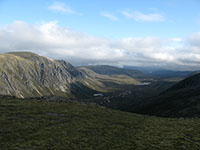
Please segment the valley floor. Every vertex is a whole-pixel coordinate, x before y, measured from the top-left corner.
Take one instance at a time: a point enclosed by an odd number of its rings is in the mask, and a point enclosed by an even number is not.
[[[35,100],[26,100],[11,98],[0,98],[0,149],[4,150],[41,149],[49,149],[58,150],[62,149],[69,150],[137,150],[198,150],[200,149],[200,119],[196,118],[184,119],[180,119],[162,118],[140,115],[109,109],[92,104],[81,104],[77,102],[51,102]]]

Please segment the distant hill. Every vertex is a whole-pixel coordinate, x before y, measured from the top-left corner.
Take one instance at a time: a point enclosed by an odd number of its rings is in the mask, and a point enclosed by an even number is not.
[[[146,75],[153,77],[155,77],[160,79],[171,78],[184,78],[196,73],[198,71],[181,71],[167,70],[162,68],[156,67],[140,67],[128,66],[124,66],[125,69],[139,70],[140,71]]]
[[[170,78],[183,77],[187,77],[195,72],[193,71],[179,71],[165,70],[157,70],[159,71],[154,71],[151,73],[149,73],[149,75],[157,77],[162,79],[163,78]]]
[[[176,84],[161,94],[159,96],[149,100],[150,104],[145,107],[139,110],[138,112],[145,114],[168,117],[200,117],[200,73],[194,75],[189,77],[182,81]]]
[[[114,85],[133,84],[137,84],[141,82],[133,77],[138,72],[132,72],[132,75],[122,75],[120,68],[119,70],[115,69],[116,73],[115,76],[107,75],[103,75],[95,72],[87,68],[83,69],[79,68],[78,69],[73,66],[68,62],[61,60],[54,60],[29,52],[14,52],[12,53],[0,54],[0,94],[5,95],[13,95],[19,97],[31,97],[49,95],[63,96],[71,98],[81,97],[82,98],[93,95],[93,93],[102,92],[106,92],[116,90]],[[107,83],[111,84],[109,87]]]
[[[130,77],[139,78],[144,78],[144,74],[141,71],[129,69],[114,67],[115,66],[101,65],[95,65],[93,66],[85,66],[85,68],[87,68],[95,72],[96,73],[106,75],[125,75]]]
[[[125,69],[138,70],[144,73],[144,74],[148,74],[153,72],[156,71],[160,70],[164,70],[164,68],[159,67],[145,66],[124,66],[123,68]]]

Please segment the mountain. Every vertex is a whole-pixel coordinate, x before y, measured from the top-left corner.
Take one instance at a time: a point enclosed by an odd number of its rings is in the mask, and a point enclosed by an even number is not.
[[[93,96],[94,93],[101,92],[106,92],[114,90],[121,87],[117,85],[130,84],[137,84],[141,82],[134,78],[127,75],[122,76],[118,74],[114,76],[104,75],[96,73],[89,69],[80,68],[76,68],[69,63],[65,61],[61,60],[54,60],[29,52],[13,52],[13,53],[0,54],[0,94],[5,95],[13,95],[19,97],[30,97],[51,95],[62,96],[72,98],[80,97],[83,98],[89,96],[87,95]],[[116,88],[112,85],[116,85],[117,88]],[[107,84],[111,84],[110,86]]]
[[[14,53],[0,54],[0,83],[1,81],[0,90],[0,94],[9,95],[15,95],[19,97],[33,96],[52,95],[56,95],[69,96],[70,92],[70,88],[69,84],[76,81],[76,79],[83,78],[85,76],[69,63],[65,61],[57,61],[43,57],[33,53],[27,52],[16,52]]]
[[[125,69],[139,70],[140,71],[146,75],[157,78],[161,79],[170,78],[184,78],[196,73],[196,71],[181,71],[167,70],[163,68],[157,67],[140,67],[128,66],[124,66]]]
[[[86,78],[87,83],[86,83],[89,87],[95,80],[95,83],[99,82],[101,84],[98,84],[100,87],[96,89],[98,90],[103,91],[112,91],[112,89],[116,89],[115,90],[119,89],[123,89],[123,85],[136,85],[141,83],[142,81],[140,78],[142,78],[143,74],[138,71],[126,70],[115,67],[109,66],[85,66],[83,67],[78,67],[77,69],[85,75],[86,75],[87,80]],[[139,77],[139,73],[142,76],[140,77]],[[94,85],[93,86],[94,88]]]
[[[187,78],[176,84],[162,93],[158,96],[154,98],[149,100],[151,103],[138,111],[135,112],[146,114],[159,116],[168,117],[200,117],[200,73],[198,73],[194,75]]]
[[[160,67],[146,66],[123,66],[124,69],[137,70],[138,70],[144,73],[145,74],[149,74],[155,71],[164,70],[164,69]]]
[[[190,118],[182,120],[178,119],[164,118],[133,114],[134,113],[121,112],[117,110],[112,110],[92,104],[82,104],[74,101],[65,100],[64,102],[60,101],[52,101],[47,99],[43,100],[18,99],[11,97],[0,97],[0,144],[1,150],[20,150],[24,149],[39,150],[37,149],[47,150],[51,149],[56,150],[64,149],[75,150],[129,150],[135,149],[140,150],[186,150],[184,149],[193,150],[199,150],[200,124],[200,118]]]
[[[175,91],[185,89],[189,89],[194,88],[196,89],[200,87],[200,73],[198,73],[196,74],[191,76],[187,78],[176,84],[172,87],[167,90],[169,92],[171,91]]]
[[[158,71],[154,71],[150,73],[149,74],[149,75],[154,76],[158,78],[162,78],[160,79],[165,78],[172,78],[183,77],[187,77],[195,72],[193,71],[179,71],[165,70],[156,70]]]
[[[139,78],[144,78],[144,74],[141,72],[137,70],[128,69],[115,67],[114,66],[102,65],[95,65],[91,66],[85,66],[85,68],[87,68],[95,72],[96,73],[106,75],[125,75],[130,77]]]

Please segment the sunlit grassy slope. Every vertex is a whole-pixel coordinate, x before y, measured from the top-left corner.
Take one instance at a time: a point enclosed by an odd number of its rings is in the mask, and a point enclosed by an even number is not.
[[[12,98],[0,98],[0,149],[5,150],[41,149],[64,150],[136,150],[154,150],[158,149],[163,150],[182,150],[186,149],[191,150],[196,150],[200,149],[200,119],[168,119],[153,117],[139,115],[112,110],[90,104],[88,105],[75,102],[53,102],[30,100],[24,100]]]

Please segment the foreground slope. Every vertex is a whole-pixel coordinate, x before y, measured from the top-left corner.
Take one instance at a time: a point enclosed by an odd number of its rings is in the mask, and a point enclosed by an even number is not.
[[[125,150],[129,149],[146,150],[153,150],[157,149],[164,150],[170,150],[174,149],[179,150],[196,150],[200,149],[200,119],[187,119],[183,120],[152,117],[139,115],[112,110],[97,106],[98,105],[92,105],[80,104],[76,102],[54,102],[16,99],[10,97],[6,98],[1,96],[0,101],[0,145],[1,149],[13,149],[17,150],[28,149],[44,149],[50,149],[91,150]]]
[[[146,114],[169,117],[200,117],[200,73],[198,73],[194,75],[187,78],[176,84],[152,100],[148,100],[153,102],[147,106],[143,108],[139,111],[138,112]]]

